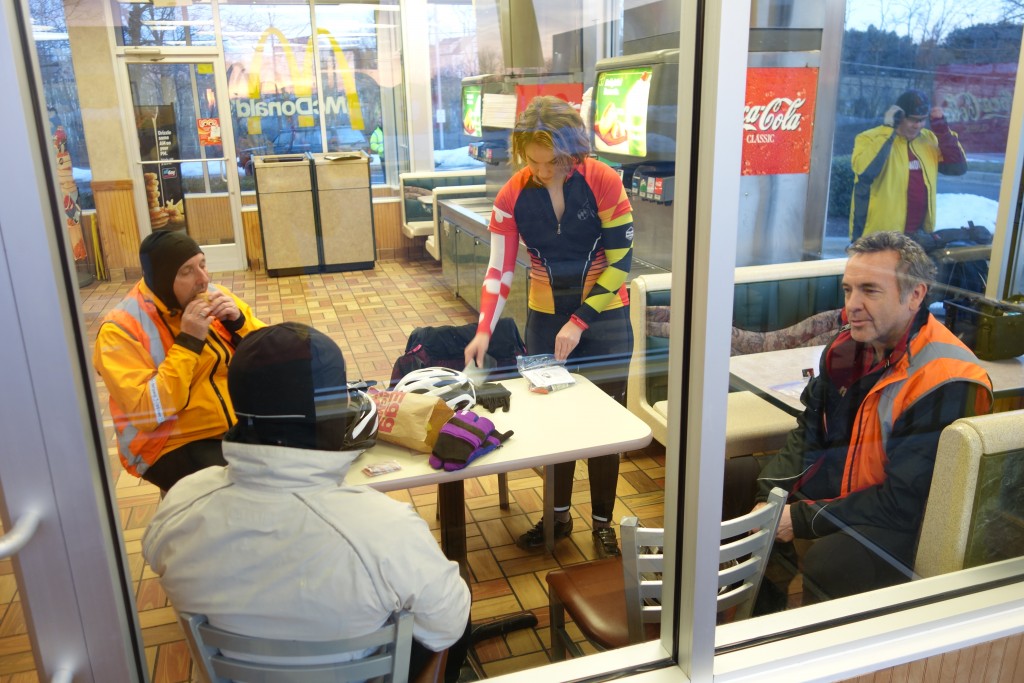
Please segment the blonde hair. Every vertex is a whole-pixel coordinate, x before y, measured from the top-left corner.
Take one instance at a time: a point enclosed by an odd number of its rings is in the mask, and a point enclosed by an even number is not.
[[[553,96],[538,96],[533,99],[521,114],[511,135],[509,163],[517,169],[526,166],[528,162],[525,150],[528,145],[537,144],[554,152],[556,164],[566,169],[583,162],[590,152],[589,134],[579,113],[564,100]]]

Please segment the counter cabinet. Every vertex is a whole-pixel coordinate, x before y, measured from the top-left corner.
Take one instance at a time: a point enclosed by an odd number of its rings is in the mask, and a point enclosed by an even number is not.
[[[490,202],[476,198],[467,200],[446,200],[441,203],[439,217],[440,223],[439,236],[443,280],[452,293],[461,298],[475,311],[479,311],[481,287],[489,259],[491,238],[486,222],[490,213]],[[515,321],[521,333],[525,333],[529,282],[529,259],[524,246],[520,245],[511,292],[502,315]]]

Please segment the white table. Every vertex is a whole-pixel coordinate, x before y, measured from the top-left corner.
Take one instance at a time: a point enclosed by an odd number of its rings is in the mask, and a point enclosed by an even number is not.
[[[755,392],[770,402],[795,415],[799,415],[804,409],[798,397],[809,379],[803,376],[803,370],[810,368],[816,374],[818,370],[820,357],[825,347],[821,345],[808,347],[734,356],[730,360],[730,384],[735,387]],[[992,381],[995,399],[1024,394],[1024,355],[1016,358],[994,361],[979,360],[979,364],[987,371]]]
[[[526,380],[519,378],[499,382],[511,391],[510,410],[491,413],[479,406],[474,411],[492,420],[499,431],[513,430],[515,434],[499,448],[478,459],[465,468],[451,472],[430,468],[428,455],[380,441],[354,461],[346,478],[346,484],[368,485],[382,491],[389,491],[438,484],[442,547],[449,558],[464,562],[466,555],[465,517],[463,481],[465,479],[639,449],[647,445],[652,438],[649,426],[584,377],[575,374],[576,385],[550,394],[530,393]],[[367,477],[363,471],[363,467],[392,460],[400,463],[402,470],[375,477]],[[549,520],[554,508],[553,467],[545,467],[544,508]],[[554,524],[545,524],[546,544],[550,551],[554,545]]]

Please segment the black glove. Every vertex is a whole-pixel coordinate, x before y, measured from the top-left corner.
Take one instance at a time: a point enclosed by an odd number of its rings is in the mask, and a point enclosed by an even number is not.
[[[485,382],[476,388],[476,404],[485,408],[493,414],[500,406],[504,412],[508,412],[510,405],[510,391],[498,383]]]

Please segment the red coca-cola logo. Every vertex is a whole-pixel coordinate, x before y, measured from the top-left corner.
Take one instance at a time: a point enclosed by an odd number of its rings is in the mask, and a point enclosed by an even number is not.
[[[813,135],[817,81],[817,69],[810,67],[752,67],[747,69],[747,82],[742,133],[744,146],[741,173],[745,175],[766,175],[808,173],[811,143]]]
[[[748,131],[793,131],[799,129],[801,122],[802,116],[799,110],[805,105],[806,99],[801,97],[793,98],[776,97],[765,105],[745,105],[743,128]]]

